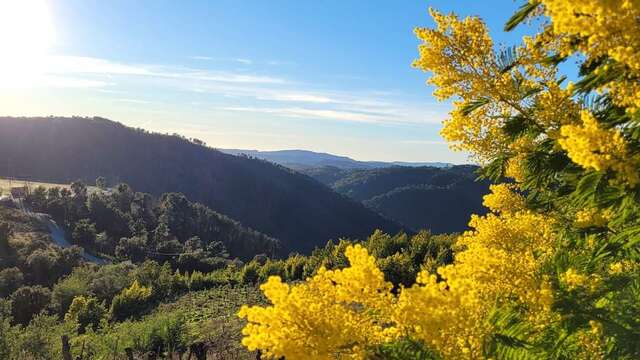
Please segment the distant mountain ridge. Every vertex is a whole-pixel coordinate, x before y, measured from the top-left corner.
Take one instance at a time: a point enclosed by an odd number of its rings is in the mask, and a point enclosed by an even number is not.
[[[307,150],[284,150],[268,151],[235,149],[217,149],[222,152],[233,155],[244,155],[265,160],[297,170],[328,166],[335,167],[341,169],[368,169],[383,168],[395,166],[417,167],[421,166],[442,167],[448,167],[453,165],[449,163],[437,162],[406,162],[360,161],[344,156],[315,152]]]
[[[468,229],[467,225],[471,214],[483,214],[487,211],[482,205],[482,196],[488,193],[489,182],[476,180],[478,167],[471,165],[457,165],[445,168],[427,167],[393,167],[370,169],[344,169],[326,166],[300,170],[306,174],[331,187],[336,191],[361,202],[370,208],[414,230],[427,229],[437,234],[442,233],[460,232]]]
[[[68,183],[77,180],[93,183],[97,177],[104,176],[110,185],[125,182],[142,192],[158,195],[169,192],[181,192],[193,201],[200,202],[213,210],[237,220],[244,225],[280,240],[285,255],[290,251],[307,253],[331,239],[343,237],[361,238],[370,235],[376,228],[393,234],[403,229],[400,225],[367,208],[360,203],[337,193],[312,178],[266,161],[229,155],[205,146],[201,142],[174,135],[166,135],[128,127],[116,122],[101,118],[57,117],[25,118],[0,117],[0,176],[13,176],[35,180]]]

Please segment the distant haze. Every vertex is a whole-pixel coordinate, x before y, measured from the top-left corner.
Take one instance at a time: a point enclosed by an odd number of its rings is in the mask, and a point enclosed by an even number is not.
[[[266,151],[239,149],[218,149],[219,151],[233,155],[245,155],[265,160],[287,167],[294,169],[302,169],[315,167],[330,166],[342,169],[367,169],[382,168],[396,166],[403,166],[416,167],[420,166],[443,167],[448,167],[453,165],[449,163],[437,162],[403,162],[397,161],[393,162],[373,161],[360,161],[344,156],[316,152],[305,150],[288,150]]]

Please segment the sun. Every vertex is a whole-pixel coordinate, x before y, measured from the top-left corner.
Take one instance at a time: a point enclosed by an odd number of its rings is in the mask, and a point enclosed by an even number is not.
[[[38,74],[42,73],[45,62],[44,56],[53,44],[55,35],[49,6],[45,0],[0,0],[0,85],[25,85],[37,78]]]

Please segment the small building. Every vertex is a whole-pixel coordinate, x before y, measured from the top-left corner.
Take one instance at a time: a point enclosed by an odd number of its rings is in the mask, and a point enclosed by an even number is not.
[[[10,190],[11,197],[15,200],[19,199],[23,199],[27,196],[28,192],[28,188],[26,186],[22,187],[12,187]]]

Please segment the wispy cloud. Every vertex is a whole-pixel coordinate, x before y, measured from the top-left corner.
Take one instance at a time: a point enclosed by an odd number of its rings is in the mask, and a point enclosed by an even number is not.
[[[329,97],[321,95],[316,94],[304,93],[296,93],[277,92],[263,95],[258,95],[257,98],[261,100],[279,101],[286,102],[296,102],[319,103],[337,103],[338,101]]]
[[[330,109],[304,108],[300,107],[222,107],[221,110],[236,112],[250,112],[268,114],[273,114],[287,117],[320,119],[329,120],[368,123],[381,123],[394,122],[394,120],[382,115],[371,113],[366,113],[354,111]],[[395,122],[401,122],[395,119]]]
[[[416,124],[439,123],[446,115],[439,107],[404,99],[402,95],[386,91],[362,90],[317,89],[321,84],[301,83],[268,73],[258,73],[254,71],[236,71],[205,69],[185,66],[129,63],[90,57],[57,55],[44,58],[43,76],[38,79],[39,86],[57,88],[99,88],[101,92],[117,94],[132,84],[136,86],[151,87],[156,91],[169,91],[192,95],[183,101],[185,106],[196,100],[204,108],[213,105],[215,109],[230,112],[252,112],[290,118],[306,118],[333,121],[384,124]],[[150,102],[125,95],[116,96],[112,101],[126,102],[144,105]],[[237,61],[249,64],[253,61],[239,57]]]
[[[250,65],[253,64],[253,61],[249,59],[243,58],[236,58],[238,59],[234,59],[238,62],[246,65]]]
[[[267,65],[276,66],[292,65],[296,65],[296,63],[291,61],[290,61],[271,60],[270,60],[266,62]]]
[[[175,66],[140,64],[127,64],[104,59],[87,57],[71,56],[51,56],[46,59],[47,65],[45,71],[50,74],[85,74],[119,76],[141,76],[176,79],[185,79],[217,82],[240,83],[277,84],[286,83],[285,79],[256,74],[239,73],[224,71],[214,71]]]
[[[209,61],[210,60],[214,60],[214,58],[207,56],[190,56],[187,58],[195,60],[205,60]]]

